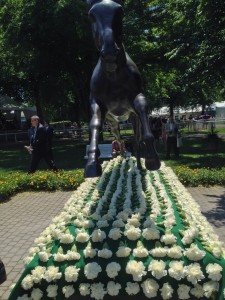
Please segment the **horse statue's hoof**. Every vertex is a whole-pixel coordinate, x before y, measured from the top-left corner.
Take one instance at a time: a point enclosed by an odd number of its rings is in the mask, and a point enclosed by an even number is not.
[[[153,159],[147,158],[145,160],[145,166],[148,170],[153,171],[158,170],[160,168],[161,164],[159,159],[157,158]]]
[[[98,177],[102,175],[102,168],[99,162],[93,162],[91,163],[87,163],[86,167],[85,168],[84,176],[85,178],[89,178]]]

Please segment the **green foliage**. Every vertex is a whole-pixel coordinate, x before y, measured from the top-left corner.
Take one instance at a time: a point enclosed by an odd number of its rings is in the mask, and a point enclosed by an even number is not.
[[[175,168],[174,169],[174,170],[180,181],[186,186],[206,186],[219,185],[224,186],[225,184],[225,167],[224,167],[220,169],[200,168],[192,169],[188,167],[184,166],[179,166]]]
[[[79,169],[72,171],[61,171],[56,173],[52,172],[43,171],[39,171],[34,174],[27,174],[20,172],[0,172],[0,200],[6,200],[14,194],[18,192],[27,191],[46,191],[65,190],[63,191],[71,190],[75,190],[83,181],[83,170]]]

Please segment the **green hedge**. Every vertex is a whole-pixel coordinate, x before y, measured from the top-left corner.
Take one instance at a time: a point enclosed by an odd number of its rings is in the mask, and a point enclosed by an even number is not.
[[[14,194],[18,192],[31,190],[34,191],[45,191],[66,190],[64,191],[70,190],[74,190],[84,181],[83,174],[83,169],[78,169],[73,171],[62,171],[55,173],[56,172],[39,171],[34,174],[28,174],[20,172],[4,172],[0,173],[0,200],[2,201],[6,200]]]

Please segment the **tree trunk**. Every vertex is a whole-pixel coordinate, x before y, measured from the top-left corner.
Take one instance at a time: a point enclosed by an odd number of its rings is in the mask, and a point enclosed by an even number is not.
[[[174,101],[170,100],[169,107],[170,116],[173,116],[173,108],[174,110],[173,102]]]
[[[205,113],[205,109],[206,105],[204,104],[202,104],[202,115],[206,114]]]
[[[42,109],[40,97],[37,97],[36,95],[35,100],[35,105],[37,110],[37,114],[40,119],[40,121],[42,124],[44,120],[43,111]]]

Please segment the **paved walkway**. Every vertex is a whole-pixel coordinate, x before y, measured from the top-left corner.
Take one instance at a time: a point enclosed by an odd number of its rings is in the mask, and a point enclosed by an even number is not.
[[[59,214],[67,201],[73,192],[64,192],[58,191],[53,193],[41,192],[37,193],[31,192],[20,193],[15,196],[8,202],[0,205],[0,256],[5,265],[7,274],[7,281],[0,285],[0,299],[4,300],[8,299],[11,284],[16,282],[24,268],[23,258],[27,256],[30,247],[35,246],[34,239],[38,237],[43,230],[50,224],[53,217]]]
[[[36,193],[25,192],[14,196],[9,202],[5,203],[0,206],[0,255],[5,265],[8,277],[7,281],[0,286],[0,300],[8,300],[9,288],[12,283],[16,282],[24,268],[22,260],[27,256],[29,248],[35,245],[33,240],[41,235],[40,234],[51,222],[52,218],[60,213],[64,205],[70,197],[73,192],[62,192],[46,193],[42,192]],[[225,242],[225,188],[221,187],[214,187],[210,188],[200,187],[195,188],[188,188],[188,190],[201,207],[202,212],[207,218],[212,225],[219,236],[221,241]]]

